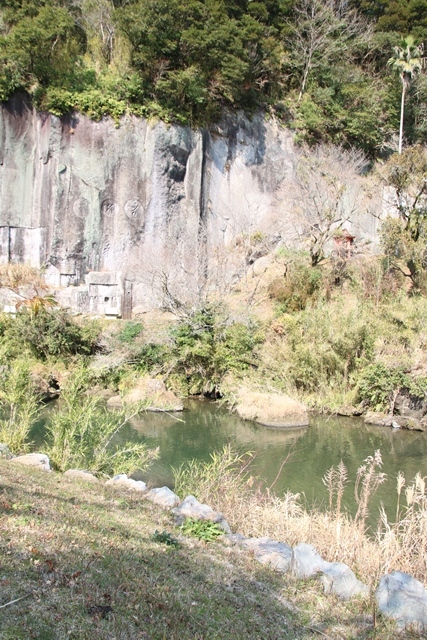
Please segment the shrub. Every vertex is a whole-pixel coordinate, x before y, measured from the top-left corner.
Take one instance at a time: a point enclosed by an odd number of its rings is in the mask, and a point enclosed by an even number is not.
[[[332,304],[320,304],[309,310],[305,310],[293,315],[284,315],[281,320],[283,334],[286,340],[286,348],[287,372],[292,384],[301,390],[310,392],[329,387],[347,385],[351,382],[350,375],[360,366],[360,362],[372,356],[375,337],[374,329],[370,323],[367,309],[346,307],[344,300],[337,300]]]
[[[107,116],[111,116],[117,125],[120,121],[121,117],[126,113],[127,107],[126,102],[120,99],[117,99],[115,95],[107,93],[100,89],[94,88],[90,88],[79,93],[75,94],[75,105],[76,109],[87,115],[91,119],[98,121]]]
[[[303,256],[293,255],[285,267],[286,270],[284,276],[273,280],[269,286],[268,290],[270,298],[276,300],[279,304],[279,308],[281,312],[289,312],[304,310],[310,300],[318,297],[322,289],[324,277],[322,270],[318,267],[312,267],[305,261]]]
[[[99,323],[92,321],[88,321],[82,326],[78,325],[64,309],[47,309],[43,308],[35,314],[23,307],[6,331],[5,336],[17,351],[21,352],[23,347],[28,347],[35,356],[43,360],[50,356],[65,357],[73,355],[91,355],[96,349],[98,336],[100,331]]]
[[[353,290],[365,300],[369,300],[377,305],[388,300],[391,300],[404,290],[404,276],[400,271],[391,268],[390,262],[386,257],[380,258],[376,257],[365,257],[357,261],[351,261],[347,263],[347,267]]]
[[[138,370],[148,373],[154,370],[156,374],[162,369],[166,360],[170,358],[170,350],[167,345],[151,343],[146,343],[139,348],[135,359]]]
[[[145,444],[128,442],[114,444],[115,437],[127,421],[140,410],[139,406],[132,411],[113,412],[101,405],[99,398],[87,396],[82,393],[86,385],[87,375],[85,371],[80,371],[70,379],[61,396],[60,405],[51,417],[47,427],[47,452],[54,467],[61,471],[71,468],[80,468],[87,469],[98,475],[114,475],[118,473],[130,473],[138,469],[144,470],[148,469],[152,461],[158,457],[158,449],[148,449]]]
[[[127,321],[124,325],[120,332],[119,331],[118,337],[119,341],[123,343],[130,344],[141,334],[143,330],[143,326],[141,322]]]
[[[194,393],[209,392],[216,392],[220,387],[222,378],[230,371],[241,372],[256,364],[256,358],[253,353],[254,347],[262,341],[263,337],[256,323],[248,320],[244,323],[231,320],[218,306],[209,305],[198,310],[182,321],[172,330],[171,335],[173,341],[171,373],[175,375],[185,376],[189,387]]]
[[[393,398],[398,391],[406,392],[416,397],[424,397],[427,387],[427,378],[424,377],[416,378],[411,377],[410,374],[401,367],[388,367],[381,363],[374,363],[364,368],[360,373],[358,377],[357,388],[360,398],[367,401],[372,408],[377,411],[388,410],[392,407]]]
[[[65,89],[54,87],[48,87],[46,91],[37,99],[38,96],[34,96],[36,105],[41,109],[49,112],[57,116],[61,116],[67,113],[73,109],[75,101],[75,98],[73,93]]]
[[[2,414],[0,421],[0,442],[7,445],[14,454],[24,453],[30,448],[29,436],[31,428],[37,419],[39,410],[39,403],[31,377],[28,364],[20,360],[16,360],[11,368],[4,368],[0,375],[0,406]]]

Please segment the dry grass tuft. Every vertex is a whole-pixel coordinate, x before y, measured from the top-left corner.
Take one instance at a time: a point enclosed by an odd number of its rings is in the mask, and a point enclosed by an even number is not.
[[[379,451],[368,457],[359,468],[355,482],[355,492],[358,508],[354,518],[342,512],[342,495],[348,480],[346,466],[341,462],[336,468],[332,467],[324,476],[323,481],[329,491],[329,508],[325,513],[315,509],[309,511],[302,506],[300,495],[288,492],[280,498],[271,491],[261,491],[249,471],[249,456],[239,456],[226,447],[222,452],[214,454],[210,463],[192,463],[175,471],[176,490],[183,495],[190,493],[224,513],[233,530],[252,537],[266,536],[286,542],[292,546],[302,542],[313,544],[321,555],[328,561],[339,561],[348,564],[358,576],[372,588],[376,586],[381,575],[393,570],[405,571],[422,581],[427,582],[427,495],[425,479],[418,474],[413,484],[406,488],[407,506],[400,512],[394,524],[388,523],[385,513],[381,511],[381,522],[375,536],[367,530],[366,523],[369,513],[369,501],[386,476],[381,472],[382,459]],[[401,474],[398,478],[398,488],[402,492],[404,481]]]

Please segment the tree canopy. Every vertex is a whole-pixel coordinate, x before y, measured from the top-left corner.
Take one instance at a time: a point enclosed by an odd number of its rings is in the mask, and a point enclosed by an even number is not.
[[[245,110],[249,114],[259,108],[268,110],[296,130],[298,139],[310,143],[325,142],[358,147],[372,155],[378,154],[399,131],[400,80],[387,63],[396,47],[408,34],[418,46],[427,38],[427,0],[129,0],[0,0],[0,100],[7,101],[17,90],[28,93],[37,108],[61,115],[73,109],[81,110],[94,118],[110,115],[117,120],[126,112],[197,126],[216,120],[224,108]],[[427,141],[426,119],[427,85],[424,74],[420,74],[408,87],[404,136],[409,144]]]

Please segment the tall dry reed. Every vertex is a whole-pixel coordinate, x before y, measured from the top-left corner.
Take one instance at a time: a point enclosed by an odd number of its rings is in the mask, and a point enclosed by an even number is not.
[[[251,455],[239,456],[229,446],[212,455],[210,463],[202,463],[194,461],[174,470],[176,491],[181,496],[193,494],[200,500],[223,512],[233,530],[248,536],[268,536],[276,540],[286,542],[292,546],[302,542],[311,543],[326,560],[347,563],[359,577],[371,586],[377,584],[379,577],[390,570],[403,570],[423,581],[427,580],[427,497],[425,479],[418,475],[405,492],[406,506],[398,511],[396,523],[390,525],[382,509],[380,526],[375,533],[369,531],[366,524],[371,499],[380,484],[386,479],[381,471],[382,459],[379,451],[368,457],[359,468],[355,482],[355,493],[358,507],[355,517],[351,517],[343,508],[344,490],[349,481],[346,467],[342,462],[328,471],[322,479],[329,493],[329,508],[323,512],[315,508],[309,510],[303,506],[300,495],[289,492],[279,498],[270,490],[261,490],[259,483],[250,473]],[[398,479],[398,488],[401,493],[405,483],[400,473]]]

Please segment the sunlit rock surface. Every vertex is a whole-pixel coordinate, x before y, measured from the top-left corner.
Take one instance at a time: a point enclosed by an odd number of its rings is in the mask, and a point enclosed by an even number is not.
[[[251,120],[239,114],[226,117],[217,125],[198,130],[126,117],[118,128],[110,118],[96,123],[81,115],[58,117],[33,111],[21,96],[0,107],[0,262],[14,261],[46,266],[46,277],[62,304],[80,312],[130,317],[133,309],[148,310],[161,304],[166,290],[175,298],[193,298],[210,276],[215,284],[236,281],[247,258],[224,249],[236,246],[240,239],[262,233],[274,244],[283,238],[288,244],[297,239],[298,233],[283,214],[284,204],[289,196],[289,181],[295,173],[295,151],[291,132],[258,114]],[[354,234],[366,241],[376,239],[379,222],[375,216],[363,214],[350,225]]]

